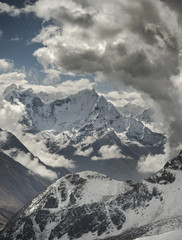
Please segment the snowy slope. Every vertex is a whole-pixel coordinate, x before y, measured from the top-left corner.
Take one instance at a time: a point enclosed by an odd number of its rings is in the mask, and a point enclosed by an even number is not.
[[[22,123],[28,127],[28,132],[34,134],[36,141],[42,141],[47,149],[53,154],[62,155],[66,158],[75,162],[75,167],[74,171],[92,170],[94,171],[98,169],[102,173],[106,174],[116,179],[126,180],[132,178],[135,182],[142,177],[136,170],[137,162],[141,155],[156,154],[163,153],[163,148],[165,141],[165,136],[153,132],[142,124],[142,122],[129,117],[125,117],[118,112],[116,108],[103,97],[98,95],[95,90],[83,90],[66,98],[56,100],[50,103],[48,98],[45,104],[31,89],[17,89],[15,85],[7,88],[4,93],[5,99],[13,104],[17,104],[17,100],[24,104],[27,114]],[[112,154],[103,154],[103,146],[108,152],[111,145],[116,151]]]
[[[182,238],[182,230],[177,230],[175,231],[170,232],[166,233],[165,233],[158,235],[156,235],[148,237],[137,238],[136,240],[181,240]]]
[[[177,157],[168,162],[161,171],[149,178],[137,184],[133,185],[129,182],[122,182],[116,181],[98,173],[90,172],[84,172],[68,175],[60,179],[48,188],[44,193],[33,200],[31,204],[14,217],[13,221],[8,225],[2,233],[1,239],[46,239],[58,239],[69,240],[74,239],[85,240],[83,239],[92,240],[98,239],[107,240],[130,240],[146,236],[162,235],[167,232],[176,231],[177,235],[182,228],[182,210],[181,205],[182,191],[181,187],[182,181],[182,152]]]
[[[125,116],[129,117],[134,118],[144,123],[144,124],[148,124],[153,122],[154,112],[154,111],[150,109],[146,109],[143,107],[139,105],[129,103],[122,107],[119,107],[117,108],[120,113]]]

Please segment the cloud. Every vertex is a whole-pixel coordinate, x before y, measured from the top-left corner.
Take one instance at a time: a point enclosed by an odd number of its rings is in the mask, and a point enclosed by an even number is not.
[[[3,35],[3,32],[0,28],[0,40]]]
[[[96,156],[92,157],[92,160],[96,161],[97,160],[104,160],[116,158],[123,158],[123,157],[125,158],[126,156],[123,156],[121,153],[119,148],[115,145],[109,146],[110,145],[106,145],[102,146],[99,150],[100,151],[98,151],[101,156],[102,157],[98,157]]]
[[[17,104],[12,105],[12,104],[4,100],[1,100],[0,107],[0,117],[1,121],[0,124],[0,128],[7,130],[14,133],[22,132],[23,128],[23,126],[19,123],[23,120],[23,116],[26,116],[26,113],[24,105],[18,102],[15,103]]]
[[[21,123],[26,115],[25,106],[19,102],[15,102],[17,103],[12,105],[12,104],[2,99],[0,106],[0,120],[1,118],[0,127],[4,130],[6,130],[14,134],[30,151],[33,155],[38,157],[41,161],[48,165],[55,167],[59,167],[74,168],[75,166],[73,161],[69,160],[62,156],[55,154],[51,154],[46,146],[45,142],[43,138],[40,141],[39,136],[26,133],[26,127]],[[19,162],[28,168],[32,171],[37,173],[43,176],[44,173],[45,177],[49,172],[40,165],[38,165],[38,160],[34,159],[34,162],[29,162],[31,156],[24,156],[23,153],[19,153],[17,158]],[[46,176],[52,178],[53,178],[53,172]],[[0,137],[5,139],[5,135]],[[26,161],[23,163],[24,157]],[[33,168],[37,166],[37,170]],[[42,175],[41,173],[42,170]],[[55,177],[55,172],[54,175]]]
[[[125,105],[129,102],[133,104],[138,104],[136,105],[144,106],[145,104],[143,99],[140,93],[136,91],[121,91],[117,90],[119,91],[110,91],[104,94],[102,94],[105,98],[111,102],[115,107],[121,107]]]
[[[75,152],[74,155],[84,156],[88,156],[93,152],[93,148],[92,147],[85,150],[82,151],[79,147]]]
[[[11,39],[12,42],[17,42],[21,40],[21,38],[17,36],[12,38]]]
[[[4,13],[8,14],[13,17],[16,17],[20,15],[21,11],[21,10],[11,5],[11,6],[5,3],[0,2],[0,13]]]
[[[165,149],[165,154],[152,155],[150,154],[147,156],[142,156],[138,162],[137,166],[137,170],[142,173],[153,173],[158,171],[164,167],[165,163],[169,160],[170,156],[170,151],[169,146],[170,145],[166,144]]]
[[[7,87],[13,83],[18,85],[22,85],[27,84],[26,78],[26,74],[22,72],[13,71],[13,72],[4,73],[0,74],[0,79],[1,91],[2,91]]]
[[[8,132],[6,131],[0,131],[0,142],[5,143],[8,139]]]
[[[33,173],[38,174],[43,177],[48,178],[52,180],[54,180],[57,178],[57,174],[54,172],[48,169],[44,166],[39,163],[39,159],[37,158],[32,158],[30,153],[25,153],[15,148],[11,148],[13,149],[5,150],[4,152],[11,157],[16,161],[23,165],[25,167],[32,171]],[[14,153],[16,153],[16,157],[15,155]]]
[[[138,0],[131,3],[126,0],[102,1],[89,1],[85,0],[73,1],[72,0],[64,1],[53,0],[51,3],[47,0],[39,0],[32,6],[25,7],[27,12],[33,11],[37,17],[41,18],[46,21],[52,20],[52,24],[44,27],[34,40],[43,44],[43,47],[36,50],[33,54],[41,64],[46,68],[53,67],[63,73],[68,72],[68,73],[99,74],[108,79],[115,85],[122,83],[133,88],[142,93],[142,96],[153,99],[158,104],[163,115],[163,120],[168,128],[169,140],[171,148],[175,149],[181,141],[181,137],[182,125],[180,119],[182,118],[181,105],[179,101],[179,92],[174,85],[173,76],[178,76],[181,68],[181,25],[177,8],[182,6],[180,2],[176,0],[172,4],[169,0],[163,1]]]
[[[0,59],[0,72],[6,72],[12,69],[14,64],[11,62],[5,59]]]
[[[26,133],[23,131],[18,133],[18,137],[23,143],[30,151],[34,156],[36,156],[43,162],[47,165],[54,167],[63,167],[70,168],[70,169],[75,167],[75,165],[73,161],[65,158],[65,157],[61,155],[55,154],[50,153],[48,148],[47,148],[45,140],[41,134],[34,135],[32,134]]]

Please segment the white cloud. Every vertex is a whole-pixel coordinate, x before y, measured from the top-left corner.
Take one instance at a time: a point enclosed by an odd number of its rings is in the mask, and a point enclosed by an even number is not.
[[[140,93],[136,91],[121,91],[117,90],[119,91],[109,91],[108,93],[102,94],[105,98],[111,102],[115,107],[121,107],[125,105],[130,102],[132,104],[141,105],[139,106],[144,106],[144,101]]]
[[[20,15],[21,11],[21,10],[13,6],[11,6],[5,3],[0,2],[0,13],[5,13],[10,15],[11,16],[15,17]]]
[[[84,156],[88,156],[93,152],[93,148],[92,147],[87,149],[83,151],[82,152],[81,148],[79,148],[75,151],[74,155]]]
[[[10,132],[14,134],[30,151],[33,155],[38,157],[43,162],[48,165],[55,167],[59,167],[74,168],[75,166],[73,161],[67,159],[63,156],[58,155],[49,153],[49,151],[45,144],[44,140],[39,140],[36,135],[33,135],[25,132],[26,128],[25,126],[20,123],[26,115],[25,106],[19,102],[16,102],[18,103],[12,105],[12,104],[4,100],[2,100],[0,106],[0,128],[1,128]],[[45,177],[49,172],[44,169],[40,166],[38,164],[38,160],[37,162],[36,158],[34,162],[29,162],[29,158],[27,154],[27,159],[25,163],[21,163],[25,157],[22,153],[18,155],[18,161],[31,170],[43,176],[44,173]],[[47,177],[53,178],[53,173],[50,172],[50,176],[48,175]],[[5,136],[4,136],[0,134],[0,138],[2,137],[5,141]],[[34,168],[36,165],[38,169],[34,170]],[[42,170],[42,174],[41,173]]]
[[[33,173],[38,174],[43,177],[48,178],[52,180],[56,179],[57,178],[57,174],[54,172],[48,169],[44,166],[39,163],[39,159],[37,158],[31,158],[31,154],[29,153],[25,153],[21,151],[19,151],[15,148],[7,150],[4,151],[4,152],[15,160],[21,164],[25,167],[32,171]],[[11,154],[15,152],[16,152],[16,156]]]
[[[91,158],[93,159],[91,160],[102,160],[116,158],[116,159],[119,158],[123,158],[123,157],[125,158],[126,156],[123,156],[121,153],[120,148],[119,150],[118,146],[114,145],[110,146],[109,145],[106,145],[102,146],[99,150],[99,154],[102,156],[100,157],[95,156]]]
[[[4,73],[0,74],[0,84],[1,88],[0,91],[2,91],[7,87],[13,83],[18,85],[22,85],[27,84],[26,78],[26,74],[22,72],[13,71],[13,72]]]
[[[147,156],[142,156],[138,162],[137,166],[137,170],[142,173],[154,173],[158,171],[162,168],[163,168],[165,164],[171,157],[170,149],[168,144],[166,144],[165,147],[165,154],[152,155],[150,154]]]
[[[12,69],[13,67],[13,63],[9,61],[8,61],[5,59],[0,59],[0,72],[6,72]]]
[[[5,143],[8,139],[8,132],[6,131],[0,131],[0,142]]]
[[[72,94],[74,94],[84,89],[91,89],[94,85],[96,83],[90,82],[90,80],[85,78],[82,78],[78,80],[68,80],[62,82],[62,83],[55,85],[57,86],[47,85],[29,85],[36,93],[43,92],[47,93],[48,95],[52,95],[50,94],[57,96],[59,99],[61,95],[61,98],[66,97]]]
[[[11,132],[16,133],[22,132],[23,128],[23,126],[18,122],[21,122],[23,120],[23,116],[27,115],[26,114],[24,105],[18,102],[17,103],[17,104],[12,105],[12,104],[4,100],[1,100],[0,107],[0,119],[1,119],[0,123],[0,127]]]
[[[75,166],[73,161],[71,160],[66,159],[65,157],[61,155],[55,154],[50,153],[48,148],[47,148],[45,144],[45,140],[40,138],[40,135],[31,135],[33,134],[19,132],[18,138],[22,141],[24,145],[28,148],[33,155],[36,156],[43,162],[47,165],[49,165],[53,167],[59,167],[74,168]]]

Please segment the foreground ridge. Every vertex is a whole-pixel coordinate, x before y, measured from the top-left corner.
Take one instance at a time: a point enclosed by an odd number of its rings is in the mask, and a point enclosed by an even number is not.
[[[50,186],[47,190],[32,201],[32,203],[20,211],[12,220],[1,233],[1,239],[17,240],[22,239],[65,239],[63,240],[80,239],[125,240],[135,239],[142,236],[147,236],[154,235],[182,228],[182,210],[179,203],[182,197],[182,191],[181,187],[182,179],[182,152],[177,157],[167,162],[163,169],[149,178],[136,184],[130,182],[122,182],[114,180],[104,175],[95,172],[89,171],[66,175]]]

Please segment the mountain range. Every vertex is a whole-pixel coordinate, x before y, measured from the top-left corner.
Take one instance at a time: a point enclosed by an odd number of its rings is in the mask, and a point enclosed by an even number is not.
[[[22,124],[27,132],[33,136],[36,136],[36,141],[43,142],[48,152],[60,156],[64,156],[68,161],[73,161],[75,166],[72,171],[76,172],[85,170],[98,171],[111,177],[118,180],[127,180],[131,179],[135,182],[141,180],[144,176],[136,170],[138,161],[142,156],[153,155],[163,153],[166,139],[162,134],[153,132],[148,128],[144,126],[142,122],[131,117],[127,117],[123,115],[109,102],[102,96],[98,95],[94,89],[90,90],[89,89],[83,90],[75,94],[63,99],[59,99],[52,101],[52,95],[50,100],[48,95],[42,99],[39,97],[43,94],[37,94],[31,89],[25,89],[19,88],[15,85],[11,85],[4,91],[4,98],[12,104],[22,103],[26,113],[23,117]]]

